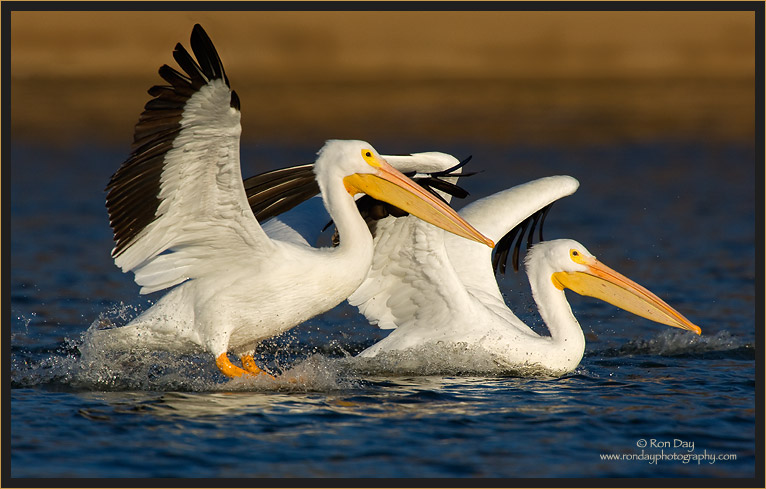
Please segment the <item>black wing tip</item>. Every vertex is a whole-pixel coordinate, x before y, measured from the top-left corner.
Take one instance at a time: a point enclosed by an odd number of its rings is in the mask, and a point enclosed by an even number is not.
[[[456,198],[464,199],[470,195],[468,191],[456,184],[444,180],[440,177],[427,177],[419,178],[413,178],[413,180],[427,190],[441,198],[434,190],[439,190]]]
[[[135,127],[131,155],[112,176],[106,187],[106,206],[109,214],[115,245],[112,256],[118,256],[133,243],[139,233],[156,218],[156,211],[159,205],[160,174],[164,163],[164,157],[180,129],[180,123],[186,102],[203,86],[213,80],[221,78],[230,86],[223,69],[223,65],[211,40],[200,24],[194,24],[191,36],[193,57],[181,43],[176,43],[172,54],[181,71],[163,63],[157,72],[167,85],[155,85],[147,90],[153,98],[147,102]],[[239,110],[240,102],[237,94],[231,90],[230,106]]]
[[[533,244],[535,228],[539,226],[539,242],[544,241],[543,234],[543,224],[553,204],[552,202],[536,211],[525,219],[512,229],[497,242],[492,260],[492,266],[495,273],[500,273],[504,275],[506,273],[508,257],[511,247],[513,247],[512,260],[512,264],[515,272],[519,271],[519,259],[521,244],[524,239],[524,235],[529,231],[526,240],[526,249],[528,250]]]
[[[204,28],[199,23],[195,23],[192,29],[192,35],[194,36],[198,36],[203,37],[209,39],[209,37]]]
[[[209,36],[200,24],[194,24],[190,38],[190,42],[192,50],[197,58],[199,65],[209,80],[223,79],[226,85],[230,87],[229,81],[227,77],[222,63],[214,44]]]
[[[471,161],[473,155],[469,155],[457,164],[447,169],[441,171],[435,172],[430,173],[430,175],[436,177],[453,176],[457,177],[473,175],[475,173],[467,174],[454,174],[452,173],[461,168]]]

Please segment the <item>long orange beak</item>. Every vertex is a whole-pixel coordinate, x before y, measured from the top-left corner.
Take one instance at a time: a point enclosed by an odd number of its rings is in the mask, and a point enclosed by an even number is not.
[[[344,177],[344,183],[348,192],[354,195],[358,193],[364,193],[376,199],[387,202],[421,219],[456,235],[482,243],[493,248],[495,243],[484,236],[456,213],[453,209],[394,168],[382,158],[375,157],[373,161],[367,161],[373,167],[378,170],[374,173],[357,173]]]
[[[585,272],[554,272],[552,280],[559,289],[568,288],[579,294],[598,298],[627,311],[637,315],[659,323],[691,331],[701,336],[701,328],[690,321],[684,316],[653,293],[647,289],[605,265],[594,258],[589,258],[582,263],[589,269]]]

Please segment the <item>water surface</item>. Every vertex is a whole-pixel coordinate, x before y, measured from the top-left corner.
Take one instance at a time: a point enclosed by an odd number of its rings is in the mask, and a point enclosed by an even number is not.
[[[224,379],[206,355],[107,355],[84,346],[83,335],[97,321],[125,322],[162,295],[140,296],[131,276],[120,273],[110,260],[111,236],[104,204],[103,186],[125,156],[127,148],[81,146],[68,149],[14,144],[11,154],[11,227],[10,324],[4,321],[4,338],[10,338],[11,409],[11,477],[751,477],[755,476],[756,322],[755,314],[754,153],[748,146],[694,143],[657,143],[571,147],[442,146],[404,147],[383,141],[375,144],[382,153],[441,150],[463,157],[473,153],[472,170],[484,171],[461,182],[474,199],[538,177],[566,173],[581,180],[579,192],[555,204],[545,224],[545,238],[576,238],[607,264],[651,289],[702,327],[702,337],[646,321],[592,299],[567,294],[587,336],[586,356],[576,371],[560,378],[520,377],[497,368],[479,352],[459,350],[425,351],[364,362],[351,356],[385,335],[345,304],[261,345],[259,361],[283,375],[278,382]],[[244,147],[245,174],[312,160],[316,147]],[[510,273],[499,284],[516,314],[543,332],[524,275]]]

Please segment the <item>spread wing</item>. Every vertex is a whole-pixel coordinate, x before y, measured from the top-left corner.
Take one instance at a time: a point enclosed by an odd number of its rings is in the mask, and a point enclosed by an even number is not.
[[[238,95],[232,90],[215,47],[201,26],[195,24],[191,37],[191,46],[196,59],[179,43],[172,54],[184,73],[163,64],[158,72],[168,85],[153,86],[148,92],[153,97],[146,105],[136,126],[130,156],[112,177],[108,185],[106,204],[114,234],[115,246],[112,252],[116,265],[125,272],[133,271],[143,294],[167,288],[204,273],[204,267],[215,266],[216,258],[234,254],[266,252],[273,245],[261,228],[250,209],[243,186],[239,161],[240,116]]]
[[[517,267],[519,246],[530,223],[533,229],[529,231],[527,243],[531,244],[534,228],[554,202],[575,192],[579,186],[579,182],[571,176],[550,176],[531,181],[494,194],[471,203],[459,211],[460,215],[486,236],[495,241],[494,259],[491,251],[485,246],[471,246],[461,242],[466,240],[454,240],[451,236],[445,235],[446,246],[451,261],[462,282],[471,293],[478,296],[483,296],[485,303],[498,306],[504,302],[497,285],[494,269],[505,272],[505,263],[512,243],[516,240],[514,252],[514,266]],[[540,238],[542,241],[542,227],[540,227]]]

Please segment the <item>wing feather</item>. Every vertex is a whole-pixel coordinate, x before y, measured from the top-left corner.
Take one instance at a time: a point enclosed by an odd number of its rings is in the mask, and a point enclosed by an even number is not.
[[[298,166],[269,171],[246,179],[244,185],[249,204],[256,217],[261,223],[272,217],[289,211],[294,207],[319,194],[320,190],[313,171],[313,164],[307,164]]]
[[[552,176],[538,179],[522,184],[475,201],[467,205],[459,211],[460,215],[492,240],[497,241],[515,227],[537,211],[557,200],[575,192],[579,186],[579,182],[575,178],[568,176]]]
[[[444,231],[412,216],[406,216],[401,218],[387,217],[377,222],[375,232],[375,252],[372,265],[364,282],[348,299],[349,304],[359,307],[360,312],[372,323],[383,329],[410,327],[420,324],[432,325],[436,328],[441,324],[450,324],[456,315],[470,314],[471,302],[449,262],[443,239]],[[408,340],[417,342],[418,338],[412,336]]]
[[[199,25],[195,25],[190,38],[196,61],[179,43],[172,54],[185,74],[164,64],[158,72],[169,85],[152,86],[149,92],[154,98],[147,103],[136,127],[130,156],[112,177],[107,187],[107,205],[114,234],[115,246],[112,252],[116,264],[124,271],[134,271],[142,293],[163,289],[199,275],[203,266],[212,266],[218,256],[266,251],[272,246],[250,209],[242,183],[239,159],[240,120],[239,99],[230,87],[218,54],[208,36]]]
[[[553,176],[542,178],[516,186],[470,203],[457,213],[486,236],[498,244],[508,236],[512,241],[520,228],[521,232],[517,239],[522,239],[526,229],[525,222],[532,216],[557,200],[574,193],[579,186],[579,181],[569,176]],[[445,241],[450,260],[461,281],[472,295],[485,297],[484,304],[494,304],[499,307],[504,301],[498,288],[493,269],[492,250],[485,246],[471,246],[469,240],[453,239],[452,235],[445,234]],[[507,258],[509,246],[499,249],[501,262]]]

